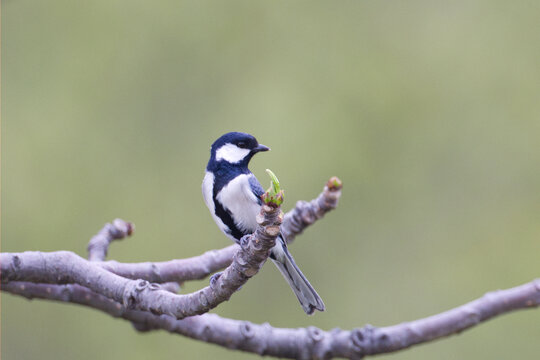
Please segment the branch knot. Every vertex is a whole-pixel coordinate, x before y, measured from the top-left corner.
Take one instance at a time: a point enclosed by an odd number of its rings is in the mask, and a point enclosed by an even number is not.
[[[251,323],[247,321],[245,321],[240,323],[239,328],[241,333],[244,338],[248,339],[252,338],[255,334],[255,331]]]
[[[149,286],[149,282],[145,280],[137,280],[135,281],[128,281],[125,286],[122,298],[123,305],[128,309],[134,309],[137,301],[138,294],[144,290]]]
[[[320,341],[324,339],[324,332],[320,329],[316,327],[312,326],[311,326],[307,328],[307,332],[309,336],[313,341],[315,343]]]
[[[212,289],[216,289],[218,284],[218,279],[221,277],[222,273],[223,272],[219,272],[214,274],[213,274],[210,279],[210,286]]]
[[[350,335],[354,351],[358,353],[359,355],[364,356],[367,352],[373,345],[374,333],[376,329],[373,325],[368,324],[361,328],[356,328],[351,331]]]

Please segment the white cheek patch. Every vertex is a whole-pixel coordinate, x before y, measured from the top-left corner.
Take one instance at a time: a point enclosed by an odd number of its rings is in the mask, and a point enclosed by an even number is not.
[[[241,161],[250,153],[250,149],[243,149],[233,144],[227,144],[220,147],[216,152],[216,161],[224,160],[230,163],[237,163]]]

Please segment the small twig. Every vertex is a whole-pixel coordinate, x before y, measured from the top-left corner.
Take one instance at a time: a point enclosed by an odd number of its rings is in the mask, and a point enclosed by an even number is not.
[[[120,219],[115,219],[112,224],[108,223],[91,239],[87,247],[88,253],[88,259],[91,261],[103,261],[105,260],[110,243],[115,240],[120,240],[132,234],[134,230],[133,224]]]
[[[302,233],[305,229],[316,221],[320,219],[328,212],[336,208],[337,207],[343,185],[340,179],[336,177],[332,177],[327,183],[322,192],[317,198],[309,202],[302,201],[298,201],[294,209],[286,213],[283,224],[281,228],[283,234],[289,243],[293,241],[296,236]]]
[[[134,230],[134,226],[131,222],[127,222],[121,219],[116,219],[110,224],[108,223],[90,240],[87,248],[88,252],[88,260],[98,263],[105,261],[108,251],[109,245],[115,240],[120,240],[128,236],[131,236]],[[180,284],[173,282],[170,282],[161,284],[161,289],[174,293],[178,292],[180,288]],[[66,293],[68,294],[77,293],[76,290],[79,285],[73,284],[69,284],[62,290],[64,295]],[[145,329],[144,325],[133,321],[132,324],[138,331],[147,331],[151,329]],[[108,303],[111,303],[116,308],[119,304],[110,299],[106,298]],[[91,292],[96,295],[98,294]]]
[[[540,305],[540,279],[520,286],[489,293],[478,299],[448,311],[429,317],[388,327],[377,328],[369,325],[349,331],[338,329],[324,331],[314,327],[289,329],[272,327],[268,324],[259,325],[248,322],[222,318],[214,314],[206,314],[179,320],[167,315],[158,316],[147,312],[128,310],[120,304],[78,285],[56,285],[13,282],[3,285],[2,290],[29,298],[39,298],[76,303],[96,308],[115,317],[121,317],[141,325],[144,330],[161,329],[232,349],[277,357],[303,359],[327,359],[335,357],[357,359],[366,356],[398,351],[419,344],[462,332],[494,317],[514,310],[533,308]]]
[[[107,223],[89,242],[87,249],[88,249],[88,260],[101,264],[103,268],[107,269],[107,265],[104,262],[108,252],[108,248],[112,241],[122,239],[133,234],[134,228],[133,223],[125,221],[121,219],[115,219],[111,224]],[[177,293],[180,288],[180,284],[176,282],[162,282],[162,287],[173,293]],[[134,273],[128,278],[135,279],[141,279],[141,277],[136,277]],[[156,281],[148,280],[154,282],[159,282],[161,281]]]

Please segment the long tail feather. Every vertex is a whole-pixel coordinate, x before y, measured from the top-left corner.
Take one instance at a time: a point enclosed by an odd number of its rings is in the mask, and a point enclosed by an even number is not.
[[[311,316],[315,310],[324,311],[325,309],[325,305],[320,297],[300,270],[292,257],[288,251],[285,243],[283,239],[279,237],[276,245],[272,250],[270,257],[289,284],[299,301],[304,311]]]

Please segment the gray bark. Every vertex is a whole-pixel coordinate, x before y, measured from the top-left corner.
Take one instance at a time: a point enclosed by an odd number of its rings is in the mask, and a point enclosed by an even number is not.
[[[339,329],[324,331],[314,327],[288,329],[223,318],[206,312],[225,301],[251,277],[256,274],[264,263],[280,230],[290,242],[308,226],[336,207],[341,193],[341,181],[332,178],[318,197],[310,202],[298,202],[295,208],[283,217],[279,208],[263,207],[256,232],[242,239],[241,246],[235,245],[219,250],[214,250],[192,258],[163,262],[128,264],[104,260],[111,242],[132,235],[133,225],[118,219],[107,225],[89,242],[89,261],[67,251],[49,252],[0,253],[1,290],[30,299],[37,298],[81,304],[130,321],[138,331],[163,330],[232,349],[283,358],[324,359],[337,357],[357,359],[370,355],[392,352],[461,332],[494,317],[515,310],[540,306],[540,279],[514,288],[488,293],[481,298],[445,312],[425,318],[392,326],[379,328],[368,325],[348,331]],[[202,278],[225,267],[224,272],[213,275],[209,286],[190,294],[177,295],[178,283],[189,280]]]

